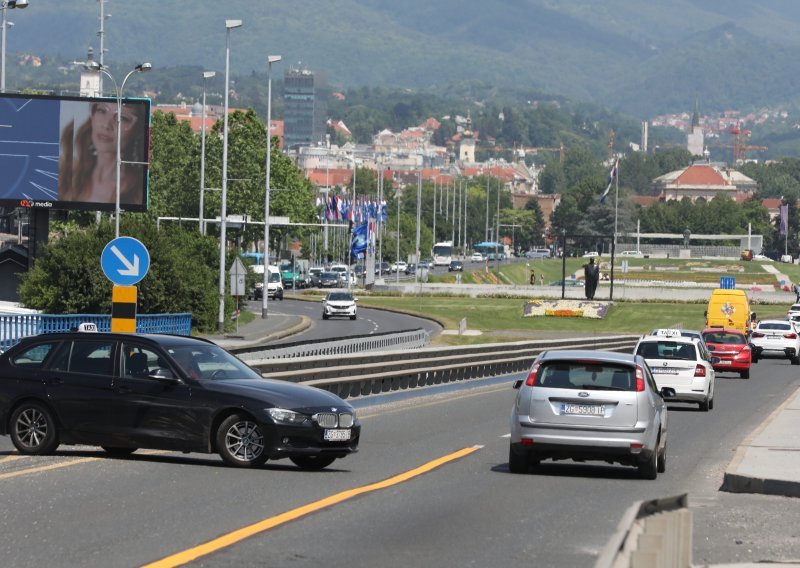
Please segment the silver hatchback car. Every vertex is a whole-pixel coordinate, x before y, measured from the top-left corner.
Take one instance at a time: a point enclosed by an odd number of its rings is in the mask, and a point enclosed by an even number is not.
[[[667,387],[659,390],[645,361],[641,356],[611,352],[580,350],[543,352],[534,362],[527,379],[515,381],[514,387],[518,392],[511,416],[510,432],[509,468],[512,473],[523,473],[544,459],[571,459],[577,461],[597,460],[639,467],[640,477],[654,479],[666,470],[667,426],[667,407],[664,400],[675,396],[674,389]]]

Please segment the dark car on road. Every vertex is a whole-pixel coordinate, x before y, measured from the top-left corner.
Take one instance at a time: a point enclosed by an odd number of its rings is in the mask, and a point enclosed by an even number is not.
[[[319,277],[319,287],[323,288],[330,287],[338,287],[340,283],[339,273],[335,272],[322,272]]]
[[[451,272],[455,271],[462,272],[463,272],[463,265],[462,261],[458,260],[452,260],[449,265],[448,267],[448,271]]]
[[[0,356],[0,434],[9,435],[19,453],[37,455],[53,453],[60,444],[98,445],[114,456],[128,455],[139,448],[219,454],[226,465],[255,468],[268,460],[288,458],[303,469],[320,469],[357,450],[361,427],[353,408],[339,397],[321,389],[291,383],[264,379],[257,371],[212,342],[197,338],[163,335],[75,332],[27,337]]]

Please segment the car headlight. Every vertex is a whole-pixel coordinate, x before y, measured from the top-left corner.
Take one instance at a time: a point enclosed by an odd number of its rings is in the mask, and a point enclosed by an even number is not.
[[[290,410],[278,408],[270,408],[266,411],[272,419],[277,423],[285,424],[298,425],[302,424],[307,420],[307,416]]]

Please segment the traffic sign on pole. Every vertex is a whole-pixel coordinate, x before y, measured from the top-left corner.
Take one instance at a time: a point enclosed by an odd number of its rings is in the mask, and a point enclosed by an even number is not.
[[[101,255],[101,266],[104,273],[111,282],[119,286],[131,286],[142,280],[149,270],[150,257],[146,247],[137,239],[130,237],[118,237],[109,242],[105,247]]]

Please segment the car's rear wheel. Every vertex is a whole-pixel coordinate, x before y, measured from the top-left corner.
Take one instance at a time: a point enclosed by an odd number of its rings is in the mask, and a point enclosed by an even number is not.
[[[300,468],[305,470],[316,471],[321,470],[328,466],[335,461],[336,457],[324,456],[299,456],[290,458],[291,461]]]
[[[21,454],[40,455],[52,453],[59,444],[58,433],[54,418],[50,411],[40,403],[32,402],[24,402],[13,411],[10,421],[10,433],[12,442]]]
[[[699,407],[700,411],[704,412],[708,412],[711,408],[710,403],[710,398],[709,400],[708,398],[703,401],[699,403]]]
[[[667,454],[667,447],[665,442],[663,449],[659,453],[657,459],[657,473],[664,473],[666,470],[667,457],[666,452]]]
[[[509,457],[508,464],[510,473],[519,474],[525,473],[529,470],[530,464],[527,455],[520,455],[514,452],[513,448],[509,447]]]
[[[748,370],[742,371],[740,373],[740,377],[743,379],[749,379],[750,377],[750,373],[749,368]]]
[[[249,417],[237,414],[233,414],[224,420],[219,427],[216,436],[216,444],[218,452],[225,463],[232,466],[249,468],[259,466],[266,462],[268,455],[266,451],[264,436],[261,427]]]
[[[790,357],[791,366],[792,365],[800,365],[800,357],[796,356],[792,356],[794,357]]]
[[[646,460],[638,464],[638,470],[641,478],[649,480],[654,480],[657,478],[658,468],[658,453],[655,449]]]
[[[131,447],[122,447],[102,446],[102,449],[111,456],[120,457],[132,454],[137,450],[137,448]]]

